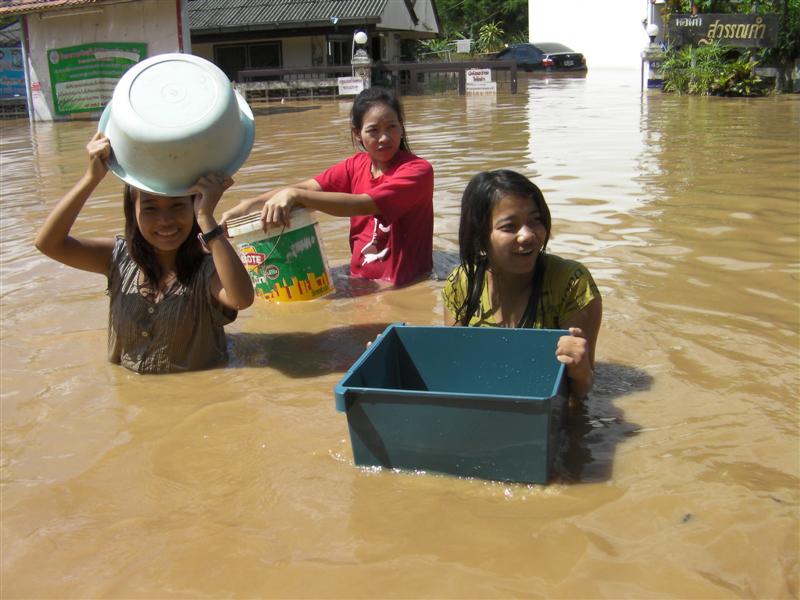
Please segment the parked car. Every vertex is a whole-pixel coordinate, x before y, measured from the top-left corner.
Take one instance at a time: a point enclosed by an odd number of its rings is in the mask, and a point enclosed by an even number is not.
[[[492,59],[499,60],[513,60],[517,62],[518,68],[527,71],[540,70],[549,71],[587,71],[586,59],[583,54],[575,51],[560,43],[520,43],[512,45],[496,54]]]

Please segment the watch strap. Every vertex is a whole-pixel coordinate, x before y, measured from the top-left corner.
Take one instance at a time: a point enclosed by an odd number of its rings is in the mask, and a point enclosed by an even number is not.
[[[201,232],[198,236],[203,243],[207,245],[214,239],[219,236],[223,233],[223,227],[220,225],[218,225],[206,233]]]

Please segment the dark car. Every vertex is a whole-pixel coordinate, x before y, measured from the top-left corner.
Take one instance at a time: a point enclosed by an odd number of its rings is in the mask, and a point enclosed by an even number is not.
[[[497,60],[512,60],[517,62],[518,68],[527,71],[539,70],[550,71],[587,71],[586,60],[582,53],[576,52],[560,43],[521,43],[512,45],[496,54],[493,58]]]

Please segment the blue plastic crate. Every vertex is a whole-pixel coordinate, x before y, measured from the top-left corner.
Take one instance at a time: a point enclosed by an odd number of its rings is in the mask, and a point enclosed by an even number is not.
[[[555,359],[557,340],[567,331],[493,328],[423,327],[393,324],[364,352],[335,387],[336,409],[346,412],[355,464],[431,471],[503,481],[547,483],[558,446],[567,393],[564,365]]]

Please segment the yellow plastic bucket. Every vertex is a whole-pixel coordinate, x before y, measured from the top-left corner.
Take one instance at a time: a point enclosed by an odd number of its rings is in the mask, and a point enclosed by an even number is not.
[[[325,295],[334,290],[327,260],[322,244],[318,223],[307,210],[300,208],[292,211],[289,227],[270,227],[266,233],[262,229],[259,212],[230,220],[227,224],[228,232],[251,279],[257,296],[272,302],[291,302],[311,300]]]

